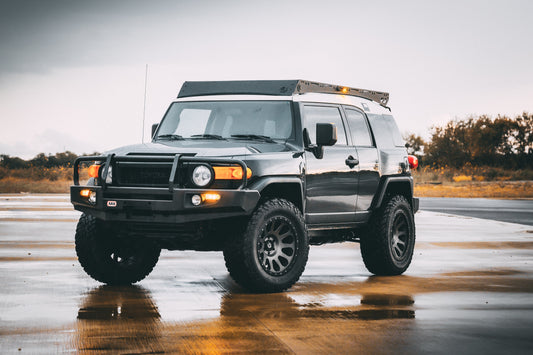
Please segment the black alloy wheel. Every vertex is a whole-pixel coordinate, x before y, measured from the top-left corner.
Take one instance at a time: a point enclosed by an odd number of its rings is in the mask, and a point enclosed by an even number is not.
[[[374,211],[367,228],[363,231],[360,241],[360,246],[361,252],[365,265],[370,272],[377,275],[400,275],[408,268],[411,262],[413,254],[415,241],[415,229],[414,218],[411,206],[405,197],[401,195],[397,195],[389,198],[380,209]]]
[[[121,239],[115,237],[105,225],[105,223],[89,215],[82,214],[77,226],[75,240],[77,257],[80,263],[88,275],[98,281],[108,284],[131,284],[142,280],[152,271],[158,260],[161,249],[154,243],[148,239],[144,238]]]
[[[224,256],[227,268],[232,278],[243,287],[253,292],[280,292],[292,286],[299,278],[303,272],[308,258],[309,244],[307,230],[301,211],[290,201],[276,198],[262,202],[243,227],[243,231],[229,240],[224,250]]]
[[[258,238],[257,247],[257,255],[260,263],[264,271],[273,276],[282,275],[292,268],[297,245],[296,231],[294,227],[286,217],[282,216],[276,216],[269,219]]]

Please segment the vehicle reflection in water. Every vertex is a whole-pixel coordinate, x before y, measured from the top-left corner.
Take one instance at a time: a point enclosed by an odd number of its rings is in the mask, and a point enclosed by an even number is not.
[[[328,342],[335,338],[364,339],[358,346],[368,346],[387,338],[391,320],[409,320],[415,317],[413,298],[409,295],[357,294],[351,282],[341,291],[335,284],[335,292],[327,293],[328,285],[324,285],[324,292],[313,292],[297,291],[274,294],[248,294],[232,287],[221,298],[219,317],[191,321],[187,316],[182,320],[164,321],[165,315],[161,314],[149,291],[139,286],[101,286],[89,292],[79,310],[74,345],[78,352],[95,351],[112,353],[205,352],[274,352],[284,353],[304,351],[310,343],[316,348],[331,346]],[[347,347],[353,346],[352,341],[343,340],[336,346]],[[181,300],[176,300],[177,307]]]
[[[80,351],[105,351],[114,352],[144,351],[151,352],[155,350],[153,346],[158,344],[161,334],[160,314],[148,291],[140,286],[100,286],[90,291],[84,300],[78,312],[77,318],[75,347]]]
[[[256,298],[248,294],[227,294],[222,298],[221,311],[221,317],[229,317],[242,316],[246,312],[258,318],[296,319],[309,320],[321,318],[374,320],[387,319],[415,319],[415,313],[411,306],[415,303],[411,296],[384,295],[364,295],[353,304],[329,305],[330,301],[327,294],[315,297],[281,294],[269,294]],[[307,302],[296,301],[304,298]]]

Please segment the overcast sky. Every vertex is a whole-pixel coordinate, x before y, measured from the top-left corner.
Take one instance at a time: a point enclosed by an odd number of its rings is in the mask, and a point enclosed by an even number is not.
[[[40,152],[53,153],[68,150],[78,153],[100,151],[141,141],[145,69],[148,63],[148,86],[145,133],[148,138],[151,124],[159,120],[185,80],[303,79],[390,92],[390,105],[401,130],[428,135],[430,126],[474,114],[499,114],[515,115],[523,111],[533,112],[533,1],[524,0],[488,1],[265,1],[150,1],[0,0],[0,153],[30,158]]]

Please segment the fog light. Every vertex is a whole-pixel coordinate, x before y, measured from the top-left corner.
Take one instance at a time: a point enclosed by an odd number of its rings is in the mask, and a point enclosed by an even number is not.
[[[202,200],[213,203],[213,202],[217,202],[221,198],[220,194],[216,193],[205,193],[203,194],[202,195]]]
[[[201,196],[199,195],[193,195],[191,199],[191,203],[195,206],[197,206],[201,204],[202,200]]]

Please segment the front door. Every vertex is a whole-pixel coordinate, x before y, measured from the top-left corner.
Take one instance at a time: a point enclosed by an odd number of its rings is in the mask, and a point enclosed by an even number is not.
[[[353,164],[348,165],[349,161],[355,162],[358,158],[356,148],[347,145],[346,132],[341,113],[341,108],[336,105],[314,104],[304,104],[302,110],[306,129],[309,135],[310,140],[314,145],[316,138],[316,123],[334,123],[337,129],[337,143],[332,146],[325,147],[322,158],[317,158],[313,152],[305,151],[306,165],[306,208],[305,215],[307,223],[312,225],[323,224],[333,225],[353,222],[355,218],[357,195],[357,174],[359,167]]]

